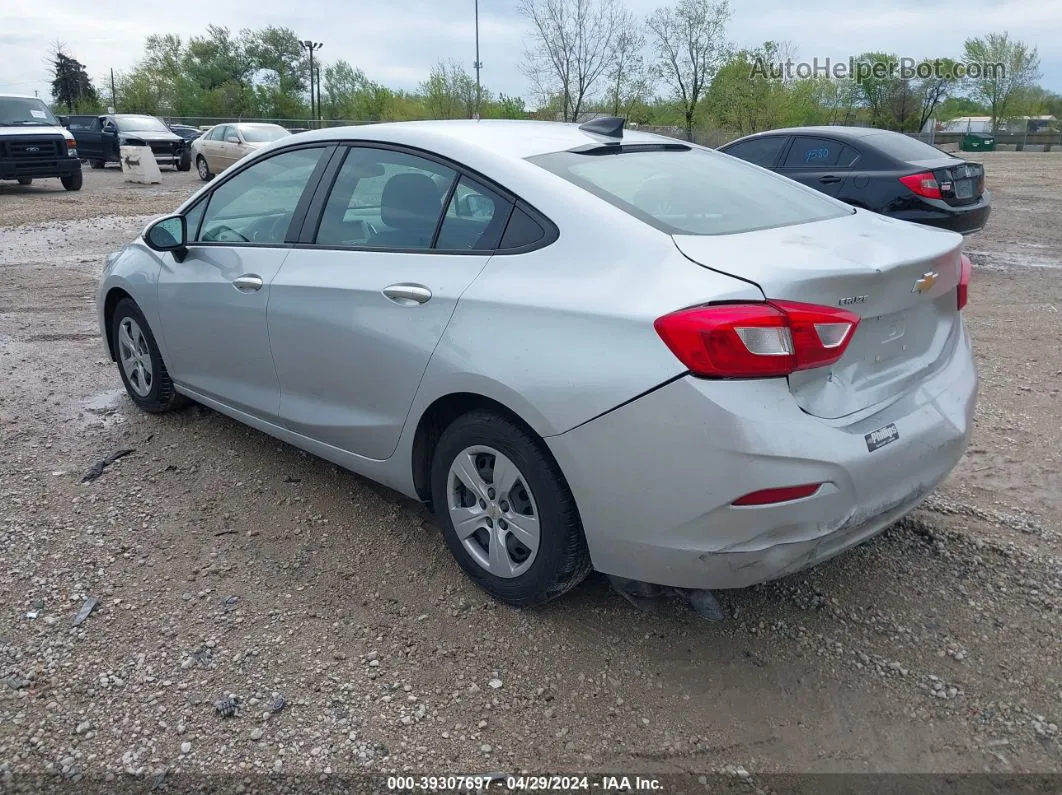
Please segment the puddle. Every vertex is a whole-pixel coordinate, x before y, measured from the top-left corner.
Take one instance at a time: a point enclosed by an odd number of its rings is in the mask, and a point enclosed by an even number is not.
[[[80,402],[81,412],[81,423],[84,427],[101,424],[105,427],[125,422],[124,410],[128,399],[124,389],[115,389],[105,391],[84,399]]]

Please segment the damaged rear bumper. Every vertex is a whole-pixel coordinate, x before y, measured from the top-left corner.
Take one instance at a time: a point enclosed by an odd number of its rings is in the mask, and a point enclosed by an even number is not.
[[[568,479],[578,505],[594,567],[609,575],[682,588],[719,589],[745,587],[800,571],[828,559],[876,535],[917,506],[954,468],[968,445],[978,379],[966,330],[960,323],[948,349],[949,363],[911,392],[886,407],[837,421],[821,420],[803,413],[793,400],[785,379],[723,382],[684,377],[578,428],[546,440]],[[752,491],[814,483],[823,484],[813,496],[778,504],[738,507],[732,502]],[[899,438],[869,450],[868,434],[894,424]]]

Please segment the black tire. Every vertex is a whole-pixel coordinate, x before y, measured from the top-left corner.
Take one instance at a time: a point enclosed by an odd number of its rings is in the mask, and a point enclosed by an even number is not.
[[[462,568],[471,579],[496,599],[518,607],[537,605],[556,599],[582,582],[591,570],[590,556],[574,499],[560,469],[542,442],[511,421],[495,413],[478,410],[456,419],[443,433],[435,449],[431,474],[432,502],[447,545]],[[464,547],[455,530],[448,509],[448,482],[450,465],[463,450],[476,445],[486,445],[507,456],[520,471],[535,499],[540,529],[539,548],[529,569],[515,578],[499,577],[483,568]]]
[[[60,180],[64,188],[68,191],[80,191],[83,185],[83,175],[80,171],[75,174],[65,177],[61,177]]]
[[[190,152],[184,151],[181,155],[176,167],[177,171],[182,172],[187,172],[191,170],[191,161]]]
[[[117,304],[111,322],[111,336],[114,346],[119,372],[128,395],[138,407],[145,411],[153,413],[162,413],[178,409],[188,404],[188,398],[176,392],[160,354],[157,343],[142,311],[132,299],[124,298]],[[120,326],[126,318],[131,318],[142,331],[151,361],[153,377],[150,388],[146,395],[140,395],[132,385],[121,362],[119,335]]]
[[[196,164],[197,171],[200,177],[204,181],[210,181],[214,175],[209,171],[209,167],[204,157],[201,155],[197,157]]]
[[[91,160],[90,163],[92,169],[101,169],[105,168],[106,163],[102,160]]]
[[[33,182],[33,178],[25,177],[21,177],[17,179],[19,186],[30,186]]]

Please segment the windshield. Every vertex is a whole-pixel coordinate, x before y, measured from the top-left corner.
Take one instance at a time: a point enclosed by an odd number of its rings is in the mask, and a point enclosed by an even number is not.
[[[670,234],[721,235],[806,223],[844,216],[852,211],[808,188],[732,157],[702,150],[627,150],[605,154],[586,154],[559,152],[528,158],[534,163],[581,187],[634,216]]]
[[[44,102],[36,98],[6,97],[0,97],[0,126],[60,126],[58,121]]]
[[[116,118],[117,127],[122,132],[132,132],[136,131],[147,132],[163,132],[170,133],[169,128],[157,118],[149,116],[122,116]]]
[[[239,128],[245,141],[249,143],[262,143],[275,141],[290,134],[285,128],[275,125],[243,125]]]
[[[914,162],[939,159],[944,157],[955,158],[953,155],[910,136],[893,132],[883,132],[866,136],[863,140],[869,145],[875,147],[885,154],[905,162]]]

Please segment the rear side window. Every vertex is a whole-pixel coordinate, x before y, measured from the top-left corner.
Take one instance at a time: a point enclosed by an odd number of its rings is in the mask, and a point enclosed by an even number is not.
[[[743,142],[727,149],[725,154],[736,157],[762,167],[769,167],[773,166],[783,146],[787,140],[785,136],[767,136]]]
[[[844,216],[854,212],[819,193],[790,180],[755,167],[738,159],[699,148],[684,151],[666,150],[647,151],[625,150],[604,154],[559,152],[533,157],[529,160],[668,234],[712,235],[731,234],[806,223]]]
[[[462,176],[453,193],[434,248],[447,251],[491,251],[496,249],[509,214],[511,203],[497,193],[466,176]]]
[[[928,160],[938,160],[945,157],[959,159],[950,154],[917,139],[900,133],[890,132],[881,132],[864,137],[861,141],[887,155],[902,161],[913,162]]]
[[[796,136],[784,162],[784,168],[803,168],[810,169],[834,166],[838,164],[845,146],[837,141],[814,137]]]
[[[500,243],[499,248],[508,251],[533,246],[546,239],[547,233],[541,224],[519,206],[517,206],[511,216]]]

